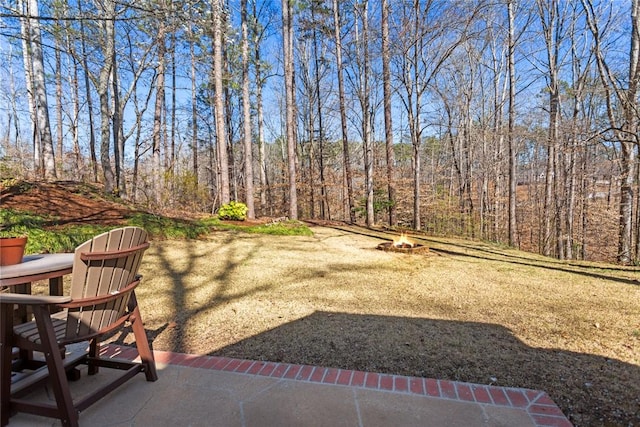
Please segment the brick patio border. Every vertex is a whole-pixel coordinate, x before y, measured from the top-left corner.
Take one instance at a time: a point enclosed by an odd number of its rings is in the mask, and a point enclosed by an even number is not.
[[[484,405],[506,406],[526,411],[538,426],[571,427],[571,423],[545,392],[527,389],[492,386],[444,380],[376,373],[294,364],[247,360],[205,355],[204,356],[162,351],[153,351],[157,362],[173,365],[287,379],[302,381],[405,393],[452,400],[474,402]],[[138,357],[137,349],[131,347],[110,344],[101,348],[102,357],[115,357],[132,360]]]

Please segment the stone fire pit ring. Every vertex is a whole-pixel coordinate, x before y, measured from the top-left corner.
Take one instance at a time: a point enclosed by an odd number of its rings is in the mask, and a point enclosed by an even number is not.
[[[377,249],[385,251],[401,253],[410,254],[425,254],[430,252],[428,246],[417,243],[412,244],[394,244],[394,242],[383,242],[378,245]]]

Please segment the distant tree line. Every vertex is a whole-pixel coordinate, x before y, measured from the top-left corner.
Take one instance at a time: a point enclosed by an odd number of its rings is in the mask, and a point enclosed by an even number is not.
[[[640,76],[640,23],[638,0],[616,2],[589,0],[351,0],[280,0],[195,0],[89,1],[11,0],[1,5],[0,133],[3,177],[21,176],[33,179],[72,179],[100,183],[105,191],[154,209],[177,208],[212,212],[233,199],[247,203],[249,217],[278,216],[359,222],[490,240],[564,259],[602,259],[628,264],[640,261],[640,213],[638,150],[638,87]]]

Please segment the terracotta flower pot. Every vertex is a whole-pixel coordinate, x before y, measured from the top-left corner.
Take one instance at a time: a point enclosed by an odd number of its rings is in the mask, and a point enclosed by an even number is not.
[[[27,236],[23,236],[19,237],[0,237],[0,266],[12,265],[21,263],[24,253],[27,240]]]

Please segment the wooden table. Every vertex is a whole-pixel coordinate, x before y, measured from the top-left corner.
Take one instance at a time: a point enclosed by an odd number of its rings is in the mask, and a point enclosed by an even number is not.
[[[5,266],[0,266],[0,293],[4,289],[14,293],[31,294],[31,282],[49,279],[49,295],[54,295],[58,296],[63,295],[63,276],[71,273],[73,264],[74,257],[74,253],[55,253],[53,254],[42,254],[30,255],[23,257],[22,263]],[[23,323],[31,319],[31,313],[24,306],[17,309],[16,313],[16,318]]]
[[[0,288],[5,287],[18,287],[15,289],[10,289],[10,292],[31,293],[31,282],[49,279],[50,295],[63,295],[63,276],[71,273],[74,257],[74,253],[56,253],[54,254],[45,254],[29,255],[24,257],[22,263],[18,264],[0,267]]]
[[[49,294],[58,296],[63,295],[63,276],[71,273],[73,264],[74,257],[74,253],[56,253],[54,254],[42,254],[30,255],[23,257],[22,263],[5,266],[0,266],[0,293],[3,289],[16,293],[31,294],[31,282],[49,279]],[[15,315],[17,320],[22,323],[29,321],[31,317],[30,309],[29,311],[26,306],[21,306],[16,310]],[[31,355],[26,352],[22,352],[20,359],[31,359]]]
[[[37,281],[48,279],[50,295],[63,295],[63,276],[71,273],[74,259],[74,253],[57,253],[55,254],[44,254],[30,255],[23,257],[22,263],[8,266],[0,266],[0,299],[2,290],[14,293],[31,293],[31,283]],[[22,322],[29,320],[30,315],[24,307],[20,307],[17,313],[3,305],[0,311],[0,349],[3,353],[4,366],[0,366],[0,382],[2,386],[2,394],[10,395],[14,390],[12,383],[18,379],[19,375],[12,376],[12,368],[27,364],[33,359],[31,351],[21,351],[15,354],[16,358],[14,361],[14,349],[4,344],[10,337],[14,321],[14,314]],[[6,402],[3,403],[1,418],[3,423],[8,422],[8,415],[4,406]],[[47,378],[43,374],[35,379]]]

